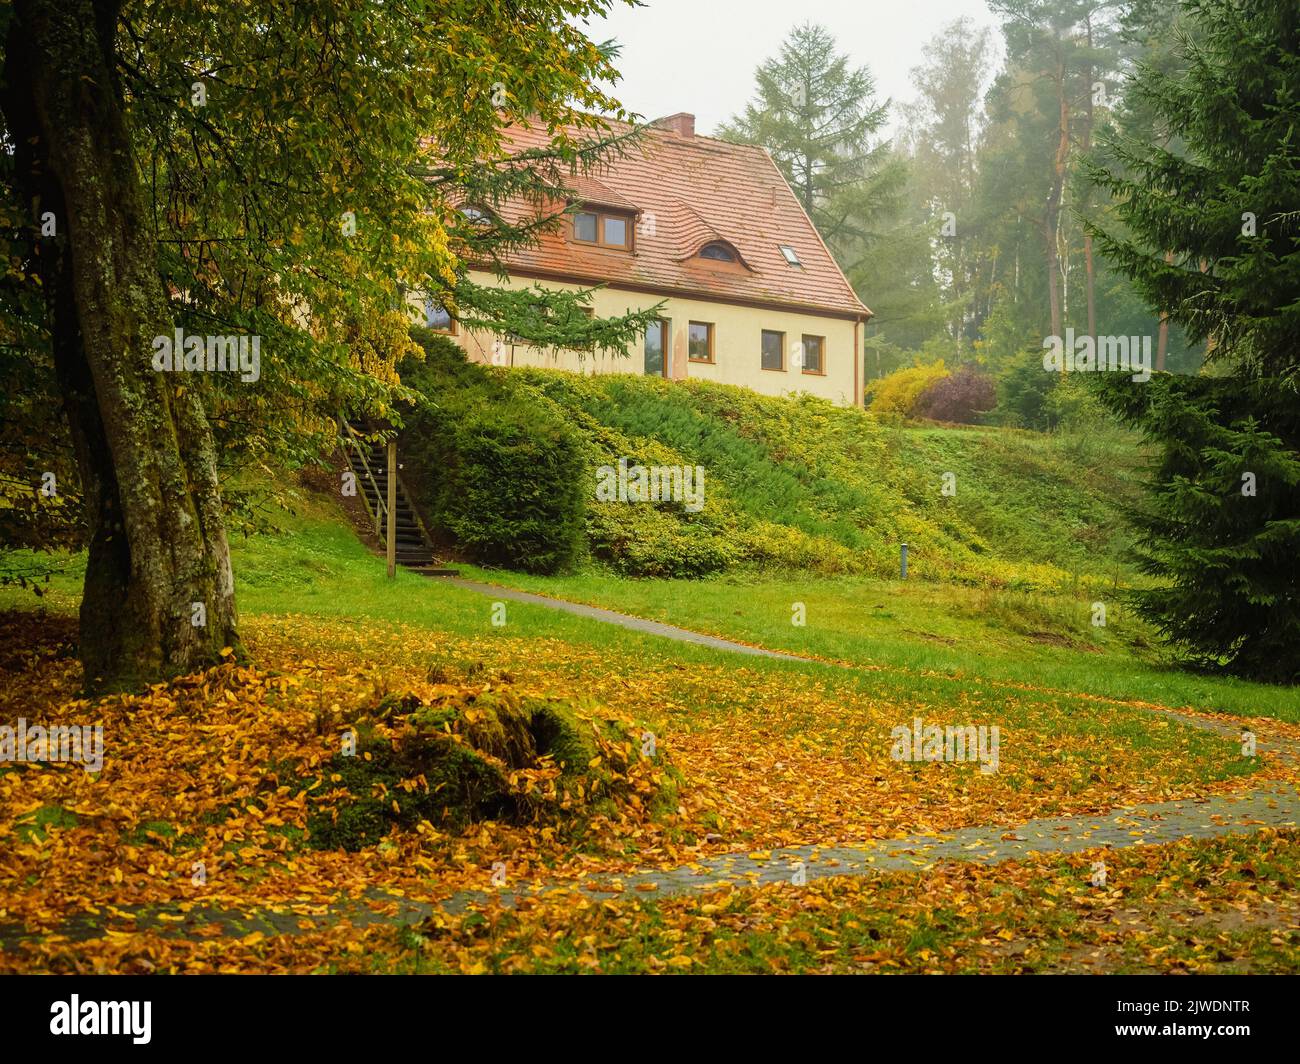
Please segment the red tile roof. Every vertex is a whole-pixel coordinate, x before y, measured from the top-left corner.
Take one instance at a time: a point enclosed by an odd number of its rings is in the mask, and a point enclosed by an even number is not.
[[[775,164],[763,148],[651,127],[636,148],[587,174],[563,179],[580,202],[638,212],[634,252],[572,242],[570,221],[566,218],[555,232],[543,234],[536,246],[511,253],[505,260],[508,269],[587,283],[671,291],[738,301],[820,309],[847,316],[869,316]],[[507,133],[506,150],[520,150],[547,145],[546,129],[529,125],[512,127]],[[739,252],[744,266],[698,259],[699,248],[714,240],[727,241]],[[779,249],[782,243],[795,249],[802,266],[789,266]],[[610,122],[610,133],[625,132],[626,125]]]

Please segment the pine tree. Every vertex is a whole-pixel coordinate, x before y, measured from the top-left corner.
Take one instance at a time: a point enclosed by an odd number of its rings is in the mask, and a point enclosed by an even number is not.
[[[973,316],[973,293],[978,273],[986,267],[988,234],[976,229],[970,208],[976,185],[978,148],[984,93],[993,59],[992,33],[964,17],[941,28],[923,48],[924,63],[911,71],[918,99],[904,109],[914,177],[932,217],[933,271],[941,280],[947,305],[948,330],[959,356],[969,338],[967,327]]]

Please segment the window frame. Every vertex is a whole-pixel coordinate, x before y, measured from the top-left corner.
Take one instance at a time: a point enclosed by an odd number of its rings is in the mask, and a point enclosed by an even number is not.
[[[705,261],[733,264],[739,263],[739,257],[734,247],[724,240],[712,240],[700,247],[696,257]],[[715,255],[705,255],[704,252],[711,248],[718,248],[725,251],[727,258],[721,258]]]
[[[785,350],[786,332],[768,329],[760,329],[760,370],[767,372],[786,372],[786,354]],[[780,354],[781,365],[775,369],[763,364],[766,353],[763,349],[764,338],[768,335],[773,335],[779,338],[778,350]]]
[[[784,260],[788,266],[793,267],[802,268],[803,264],[799,257],[796,249],[790,245],[778,244],[778,248],[782,255]]]
[[[826,339],[825,335],[801,334],[801,370],[803,374],[826,376]],[[818,341],[819,357],[819,368],[815,370],[810,370],[807,365],[808,351],[807,341],[814,340]]]
[[[641,367],[641,376],[658,376],[664,379],[670,379],[672,338],[671,319],[664,317],[656,317],[653,323],[660,328],[660,339],[661,347],[660,356],[662,363],[660,372],[656,374],[647,373],[644,368],[645,348],[649,333],[649,327],[642,337]]]
[[[424,316],[424,327],[441,335],[453,336],[457,335],[457,323],[455,317],[447,307],[430,295],[425,295],[423,308]],[[431,305],[438,305],[447,316],[448,322],[447,328],[441,328],[428,324],[430,316],[429,309]]]
[[[574,213],[572,221],[572,235],[575,242],[587,244],[599,244],[599,240],[601,228],[600,223],[600,216],[598,212],[583,210]],[[593,218],[595,222],[595,227],[596,239],[592,240],[588,240],[578,235],[578,221],[583,215],[587,215]]]
[[[716,323],[693,320],[689,320],[687,332],[687,361],[699,364],[716,364],[715,355],[715,345]],[[706,330],[707,358],[699,358],[691,354],[691,330],[692,326],[703,326]]]
[[[630,249],[631,243],[631,227],[627,217],[611,213],[599,215],[600,227],[600,242],[602,246],[625,248]],[[606,239],[607,226],[612,220],[622,225],[625,239],[622,243],[615,243]]]
[[[574,212],[571,227],[571,235],[573,242],[592,247],[600,247],[629,252],[634,251],[635,231],[635,217],[633,213],[613,210],[601,210],[588,207]],[[623,222],[626,241],[622,243],[605,242],[605,222],[608,218]],[[590,215],[596,219],[596,240],[587,240],[578,236],[577,218],[582,215]]]

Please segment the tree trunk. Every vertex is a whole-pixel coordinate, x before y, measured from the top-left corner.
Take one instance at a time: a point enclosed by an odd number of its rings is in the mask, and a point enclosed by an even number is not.
[[[1053,166],[1053,182],[1047,199],[1043,222],[1043,235],[1045,246],[1049,303],[1052,335],[1062,337],[1064,333],[1059,276],[1059,260],[1057,250],[1057,230],[1069,155],[1069,104],[1066,94],[1066,76],[1064,60],[1059,59],[1057,71],[1057,81],[1059,108],[1059,120],[1058,143]]]
[[[56,212],[61,253],[45,268],[59,279],[49,295],[56,368],[72,430],[87,508],[90,545],[81,614],[80,653],[89,692],[124,689],[211,664],[226,646],[239,650],[232,576],[212,436],[198,392],[202,382],[152,369],[152,339],[173,334],[174,324],[156,264],[156,242],[138,174],[115,73],[116,0],[16,0],[7,49],[7,121],[33,124],[38,164]]]
[[[1159,319],[1157,346],[1155,361],[1155,370],[1161,372],[1165,370],[1169,330],[1168,313],[1162,312]],[[1173,251],[1165,251],[1165,262],[1172,264],[1173,260]]]
[[[1092,237],[1085,227],[1084,236],[1085,278],[1088,335],[1096,342],[1095,276]],[[1086,104],[1084,126],[1082,134],[1082,150],[1086,158],[1091,149],[1091,136],[1094,119],[1093,84],[1094,69],[1090,58],[1086,68],[1085,83],[1085,94]],[[1092,42],[1091,11],[1086,18],[1086,42],[1091,57]],[[1086,223],[1090,200],[1090,187],[1085,184],[1082,208]]]

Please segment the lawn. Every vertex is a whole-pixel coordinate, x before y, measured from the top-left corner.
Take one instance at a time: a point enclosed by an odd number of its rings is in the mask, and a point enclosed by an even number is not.
[[[867,667],[882,667],[900,681],[905,673],[934,673],[972,683],[995,681],[1251,717],[1260,716],[1300,723],[1300,689],[1193,672],[1176,666],[1150,629],[1131,615],[1121,598],[1091,600],[1060,594],[985,589],[927,582],[848,577],[825,579],[799,574],[782,577],[721,577],[702,581],[629,579],[596,570],[557,578],[467,567],[462,572],[479,580],[603,607],[759,646]],[[1093,625],[1094,600],[1106,607],[1104,627]]]
[[[1247,688],[1131,665],[1125,683],[1114,676],[1133,642],[1120,621],[1097,633],[1057,602],[882,582],[620,581],[594,576],[512,582],[826,658],[812,663],[756,658],[674,642],[527,604],[507,603],[506,624],[493,625],[493,598],[402,572],[391,583],[328,502],[310,500],[281,532],[234,545],[242,624],[254,667],[230,663],[207,674],[91,705],[78,698],[79,668],[72,654],[76,564],[49,585],[43,615],[12,589],[1,600],[5,647],[0,719],[105,720],[109,755],[98,777],[71,765],[9,766],[0,774],[0,830],[20,840],[0,858],[0,964],[14,970],[160,967],[193,971],[225,966],[337,969],[366,964],[462,969],[590,967],[594,955],[605,969],[817,970],[869,963],[900,968],[951,967],[942,934],[906,935],[910,917],[848,927],[862,906],[893,905],[909,888],[890,884],[823,886],[797,900],[767,887],[726,911],[769,914],[740,919],[738,945],[673,963],[670,945],[699,933],[708,902],[617,900],[605,934],[650,918],[656,926],[624,949],[596,935],[591,948],[505,963],[514,936],[540,935],[559,918],[550,899],[507,922],[473,945],[478,909],[404,937],[391,929],[343,934],[329,907],[373,889],[430,902],[491,887],[494,867],[508,867],[511,884],[570,884],[775,847],[885,839],[1047,816],[1098,814],[1125,804],[1237,792],[1288,771],[1276,758],[1244,759],[1236,741],[1150,712],[1127,699],[1229,708],[1226,691],[1246,702]],[[633,806],[586,820],[399,825],[381,842],[349,852],[311,847],[307,798],[294,781],[328,780],[347,727],[384,728],[378,707],[488,694],[553,697],[619,715],[654,735],[660,763],[681,775],[678,807],[662,817]],[[985,775],[975,763],[909,763],[891,758],[891,730],[919,716],[929,723],[997,727],[1002,735],[999,770]],[[239,934],[239,949],[218,957],[199,933],[137,928],[132,914],[155,911],[177,921],[273,905],[300,920],[296,935]],[[831,958],[808,908],[834,908],[845,946]],[[70,916],[116,932],[76,943],[58,937]],[[799,948],[777,947],[783,912],[797,923]],[[789,625],[791,602],[806,603],[807,626]],[[874,950],[853,934],[874,927],[884,937]],[[1268,707],[1288,718],[1295,707],[1278,693]]]

